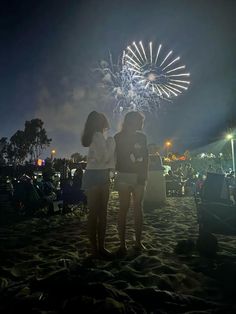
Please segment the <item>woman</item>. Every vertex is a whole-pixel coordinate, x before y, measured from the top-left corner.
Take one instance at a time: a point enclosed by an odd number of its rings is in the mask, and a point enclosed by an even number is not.
[[[105,138],[104,133],[110,127],[107,118],[102,114],[95,111],[92,111],[88,116],[84,129],[82,140],[82,145],[89,148],[87,159],[87,165],[82,183],[82,189],[86,191],[87,196],[89,213],[88,216],[88,233],[91,245],[92,255],[99,255],[105,257],[111,253],[107,250],[106,250],[104,245],[105,241],[105,237],[107,216],[107,207],[109,195],[109,186],[110,180],[109,173],[109,169],[114,167],[114,157],[115,143],[112,137]]]
[[[135,226],[135,248],[139,250],[144,249],[141,239],[143,220],[143,216],[142,205],[147,177],[148,165],[148,153],[146,137],[141,131],[143,127],[144,117],[140,112],[133,111],[126,114],[123,125],[122,130],[115,135],[116,149],[116,166],[117,174],[115,186],[118,191],[119,195],[120,208],[118,216],[118,228],[120,240],[120,244],[119,253],[123,255],[127,251],[125,238],[126,220],[127,213],[130,205],[131,197],[133,198],[133,203]]]

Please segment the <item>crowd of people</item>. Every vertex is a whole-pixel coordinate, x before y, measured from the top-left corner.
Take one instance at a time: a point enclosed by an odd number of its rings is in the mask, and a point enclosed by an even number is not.
[[[87,197],[81,189],[83,170],[79,164],[73,176],[63,177],[62,172],[60,177],[56,176],[53,168],[48,168],[42,171],[42,174],[35,173],[27,170],[22,174],[17,176],[11,175],[0,175],[0,203],[3,202],[11,207],[17,215],[28,216],[32,216],[40,210],[47,215],[52,215],[56,213],[67,213],[70,209],[70,205],[82,203],[85,207],[87,203]],[[61,207],[55,208],[56,203],[61,205]]]
[[[207,174],[213,173],[225,176],[225,182],[231,193],[233,198],[235,198],[235,187],[236,189],[235,180],[235,176],[234,171],[230,168],[225,170],[220,167],[216,168],[211,164],[206,168],[199,170],[194,169],[190,162],[185,164],[181,164],[174,169],[169,171],[165,176],[166,182],[166,190],[168,196],[189,196],[201,193],[202,188],[205,181],[207,177]]]

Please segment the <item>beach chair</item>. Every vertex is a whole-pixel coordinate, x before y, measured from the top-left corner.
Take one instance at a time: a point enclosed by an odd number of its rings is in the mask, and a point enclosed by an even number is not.
[[[182,195],[182,187],[181,183],[175,180],[170,180],[166,179],[166,195],[169,196],[178,196]]]
[[[197,210],[197,214],[199,226],[199,234],[213,233],[217,234],[232,235],[236,235],[236,204],[231,201],[230,196],[229,189],[226,182],[224,174],[211,173],[207,173],[207,176],[200,193],[195,195],[195,201]]]

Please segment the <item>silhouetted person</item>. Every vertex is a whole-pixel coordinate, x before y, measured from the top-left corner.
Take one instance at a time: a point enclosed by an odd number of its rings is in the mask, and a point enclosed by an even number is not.
[[[114,157],[115,143],[112,137],[105,138],[105,131],[110,127],[107,118],[102,114],[95,111],[92,111],[88,116],[86,121],[82,138],[82,142],[83,146],[88,147],[87,167],[83,176],[82,189],[86,191],[88,202],[88,207],[89,211],[88,218],[88,232],[93,256],[99,254],[100,256],[106,257],[110,255],[109,251],[105,249],[105,238],[107,218],[107,207],[109,196],[109,186],[110,182],[109,169],[114,167]]]
[[[148,165],[148,153],[146,135],[140,132],[143,127],[144,117],[140,112],[134,111],[126,113],[121,131],[115,135],[116,149],[116,169],[118,172],[115,181],[115,187],[118,191],[119,195],[119,204],[120,206],[118,216],[118,226],[120,241],[120,245],[119,254],[125,254],[127,249],[125,237],[127,212],[128,212],[131,200],[133,197],[133,203],[135,227],[135,245],[136,249],[140,250],[145,248],[142,243],[141,238],[142,238],[143,218],[143,198],[147,179]]]

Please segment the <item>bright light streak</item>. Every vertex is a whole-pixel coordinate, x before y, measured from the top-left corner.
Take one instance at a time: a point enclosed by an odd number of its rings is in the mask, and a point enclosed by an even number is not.
[[[122,57],[122,64],[124,64],[125,57],[126,55],[125,50],[123,50]]]
[[[131,52],[135,57],[138,61],[139,63],[143,62],[141,61],[140,60],[130,47],[129,45],[128,47],[127,47],[130,52],[131,50]]]
[[[135,42],[133,42],[133,44],[135,47],[138,53],[142,60],[143,61],[144,61],[143,57]]]
[[[173,90],[179,93],[182,93],[182,91],[178,90],[180,89],[174,88],[174,87],[167,84],[168,87]]]
[[[170,79],[170,81],[179,83],[190,84],[190,81],[186,81],[180,80]]]
[[[177,84],[170,82],[169,83],[170,85],[178,87],[183,89],[186,90],[189,88],[182,85]]]
[[[160,90],[158,85],[155,86],[158,91],[160,96],[162,95],[162,94],[161,90]]]
[[[139,43],[141,47],[146,60],[147,62],[147,58],[143,45],[141,40]]]
[[[190,73],[184,73],[180,74],[176,74],[168,75],[168,77],[174,77],[179,76],[177,77],[182,76],[190,76]]]
[[[131,61],[139,67],[141,66],[133,59],[133,58],[128,55],[126,55],[127,59],[128,57],[130,61]]]
[[[126,62],[137,69],[137,70],[141,69],[136,65],[127,60]]]
[[[162,85],[159,85],[160,88],[168,98],[170,97],[168,93],[166,91]]]
[[[146,90],[147,88],[150,83],[150,82],[149,80],[145,87]]]
[[[167,59],[172,53],[174,51],[170,51],[163,60],[161,64],[160,63],[160,68],[162,66]]]
[[[138,82],[141,83],[148,81],[145,79],[141,80]]]
[[[166,72],[166,73],[170,73],[178,70],[183,69],[187,66],[184,65],[182,66],[180,66],[174,69],[172,69]]]
[[[164,70],[174,63],[175,62],[179,60],[181,58],[179,57],[178,57],[172,61],[161,70]]]
[[[136,75],[136,74],[132,77],[137,78],[142,78],[142,76],[140,75]]]
[[[160,44],[157,52],[155,60],[155,65],[157,62],[158,58],[162,45]]]
[[[167,86],[165,86],[167,90],[169,90],[174,96],[178,96],[178,94],[177,94]]]
[[[149,43],[150,53],[150,60],[152,64],[152,42]]]

